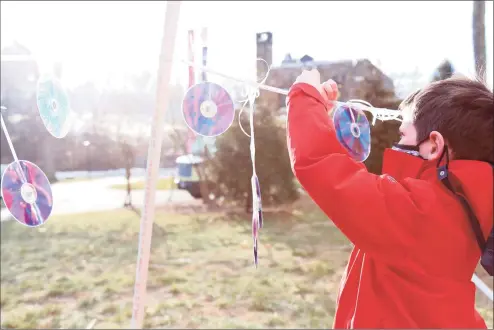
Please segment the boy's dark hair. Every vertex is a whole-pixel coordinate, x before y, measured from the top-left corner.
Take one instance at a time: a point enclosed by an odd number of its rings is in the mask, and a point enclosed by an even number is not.
[[[453,155],[455,159],[463,159],[483,161],[494,163],[494,105],[493,92],[481,81],[457,76],[432,83],[424,88],[413,93],[402,102],[400,109],[407,108],[411,110],[413,122],[417,132],[417,142],[426,140],[432,131],[440,132],[452,150]]]

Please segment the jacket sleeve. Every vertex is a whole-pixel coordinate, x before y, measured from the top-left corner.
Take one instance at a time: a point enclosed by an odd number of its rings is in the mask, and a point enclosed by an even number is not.
[[[394,259],[410,255],[415,244],[414,220],[425,214],[418,205],[408,185],[400,183],[387,175],[379,176],[368,172],[364,164],[355,162],[337,140],[332,121],[329,117],[325,103],[318,91],[308,84],[298,83],[291,87],[288,97],[287,140],[292,169],[296,177],[309,195],[351,242],[365,252],[383,257]]]

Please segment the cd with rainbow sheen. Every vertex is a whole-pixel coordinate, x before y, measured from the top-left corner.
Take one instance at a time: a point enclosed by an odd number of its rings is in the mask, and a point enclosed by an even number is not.
[[[234,103],[228,92],[218,84],[209,82],[203,82],[190,87],[183,100],[182,109],[185,121],[188,127],[197,134],[204,136],[212,137],[220,135],[226,131],[232,125],[235,115]]]
[[[349,105],[346,104],[338,106],[334,113],[333,119],[336,135],[338,140],[341,144],[348,152],[351,157],[358,162],[362,162],[366,160],[370,153],[371,146],[370,127],[369,123],[363,111],[357,109]]]
[[[259,225],[259,221],[257,213],[254,210],[252,220],[252,230],[253,246],[254,262],[257,268],[258,262],[258,241]]]
[[[42,121],[49,133],[58,138],[63,138],[69,133],[70,124],[71,110],[67,93],[63,88],[59,80],[51,76],[42,76],[38,82],[37,87],[37,104]]]
[[[257,175],[254,175],[251,180],[251,182],[253,193],[253,212],[257,212],[257,217],[259,224],[259,228],[260,230],[263,226],[262,201],[259,180],[257,176]]]
[[[46,222],[52,211],[53,203],[52,192],[49,180],[43,171],[36,164],[23,160],[11,162],[5,170],[2,176],[1,187],[1,194],[5,205],[13,217],[19,222],[30,227],[36,227],[41,225]]]

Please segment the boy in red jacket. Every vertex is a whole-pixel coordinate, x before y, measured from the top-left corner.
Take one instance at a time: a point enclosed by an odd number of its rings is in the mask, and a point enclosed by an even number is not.
[[[483,240],[487,238],[493,227],[493,177],[491,163],[493,163],[493,93],[481,83],[462,78],[453,78],[430,84],[404,101],[401,107],[404,119],[400,128],[401,140],[392,149],[384,150],[383,175],[369,173],[364,164],[355,162],[337,140],[328,111],[332,108],[329,101],[336,99],[337,90],[333,81],[321,84],[318,70],[303,71],[290,90],[288,97],[287,142],[294,173],[309,195],[355,246],[342,279],[333,328],[486,328],[485,322],[475,310],[475,286],[471,280],[481,254],[465,207],[458,196],[464,196],[480,224]]]

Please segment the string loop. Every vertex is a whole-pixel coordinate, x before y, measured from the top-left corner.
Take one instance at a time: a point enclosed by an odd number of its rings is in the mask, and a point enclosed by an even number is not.
[[[260,87],[254,88],[245,84],[243,84],[246,90],[246,99],[239,101],[243,104],[240,109],[238,119],[240,128],[245,135],[249,137],[253,137],[253,111],[255,99],[260,96]],[[252,115],[249,117],[251,121],[251,134],[248,134],[244,129],[241,122],[241,115],[247,104],[248,102],[249,104]],[[257,58],[257,61],[263,61],[267,68],[266,73],[258,83],[258,85],[264,85],[268,77],[271,70],[271,66],[265,60],[261,58]]]

